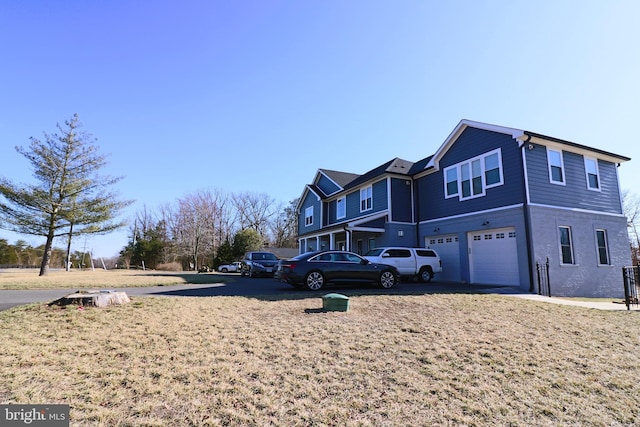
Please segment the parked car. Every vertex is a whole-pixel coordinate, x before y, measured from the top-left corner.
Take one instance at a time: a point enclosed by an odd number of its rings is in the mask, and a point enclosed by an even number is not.
[[[399,271],[393,266],[374,263],[352,252],[332,251],[309,252],[287,260],[280,260],[274,277],[295,287],[305,287],[310,290],[319,290],[327,283],[333,282],[352,283],[376,283],[385,288],[390,288],[400,281]]]
[[[275,254],[270,252],[258,251],[253,251],[245,253],[240,271],[242,276],[247,275],[250,277],[262,276],[267,275],[272,277],[277,267],[278,259]]]
[[[232,262],[234,263],[220,265],[217,270],[220,272],[224,273],[235,272],[239,272],[241,268],[242,263],[240,262]]]
[[[370,250],[363,256],[373,262],[387,264],[395,266],[403,277],[412,279],[417,276],[421,282],[426,282],[431,281],[435,273],[440,273],[442,270],[441,260],[437,252],[431,249],[421,248],[393,247],[383,247]]]

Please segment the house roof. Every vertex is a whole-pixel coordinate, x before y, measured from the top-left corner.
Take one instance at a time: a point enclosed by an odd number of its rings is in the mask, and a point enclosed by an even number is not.
[[[408,175],[414,163],[399,158],[395,158],[359,176],[344,186],[344,190],[358,186],[378,176],[388,173]]]
[[[572,142],[536,133],[528,131],[524,131],[524,134],[531,137],[544,140],[549,141],[567,146],[572,147],[580,151],[592,152],[597,154],[614,163],[619,162],[630,161],[631,158],[602,150],[595,148],[586,146]]]
[[[338,185],[339,187],[344,188],[347,184],[355,179],[360,176],[357,174],[350,173],[324,169],[319,169],[319,173],[321,173]]]
[[[469,127],[510,135],[515,140],[522,144],[532,141],[548,144],[555,144],[559,146],[569,147],[574,151],[586,154],[592,154],[597,157],[615,163],[632,160],[630,158],[568,141],[528,131],[463,119],[458,124],[435,153],[414,163],[400,158],[395,158],[361,175],[325,169],[319,169],[318,174],[324,174],[342,189],[330,195],[324,194],[320,188],[314,185],[308,185],[304,191],[312,190],[318,197],[325,198],[349,189],[354,188],[384,174],[396,174],[410,176],[414,176],[430,169],[439,169],[439,162],[464,131]],[[317,182],[318,176],[317,174],[313,182]]]

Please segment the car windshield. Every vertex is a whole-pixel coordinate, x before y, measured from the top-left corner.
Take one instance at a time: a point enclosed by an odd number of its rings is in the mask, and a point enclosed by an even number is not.
[[[367,256],[379,256],[381,253],[383,249],[373,249],[369,251],[364,255]]]

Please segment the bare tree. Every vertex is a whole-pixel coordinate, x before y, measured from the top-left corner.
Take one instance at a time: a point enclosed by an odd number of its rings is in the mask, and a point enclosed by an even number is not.
[[[263,239],[268,237],[269,225],[270,220],[276,212],[277,207],[273,198],[267,194],[263,193],[255,193],[246,192],[235,194],[231,197],[235,208],[240,229],[245,229],[249,228],[257,231]]]
[[[625,189],[622,193],[623,212],[627,219],[627,225],[629,232],[631,246],[633,254],[633,260],[636,264],[640,263],[640,237],[638,231],[640,227],[640,198],[635,194]]]
[[[219,235],[216,231],[216,224],[220,214],[219,201],[220,193],[208,191],[201,191],[196,193],[187,195],[178,201],[174,207],[166,206],[164,210],[167,217],[169,229],[174,240],[182,255],[187,256],[194,269],[198,269],[202,264],[201,256],[207,252],[211,252],[220,244]]]
[[[294,248],[297,246],[298,224],[298,216],[296,210],[298,199],[295,199],[286,206],[281,203],[274,218],[270,223],[273,238],[273,244],[275,247]]]

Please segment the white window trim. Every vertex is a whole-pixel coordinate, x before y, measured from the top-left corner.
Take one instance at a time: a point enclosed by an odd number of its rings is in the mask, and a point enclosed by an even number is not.
[[[608,239],[607,231],[604,229],[596,229],[595,232],[595,239],[596,251],[598,266],[610,266],[611,264]],[[604,240],[607,259],[607,263],[605,264],[600,263],[600,253],[599,251],[600,249],[598,245],[598,232],[603,232],[604,234]]]
[[[572,228],[569,226],[560,225],[558,228],[558,240],[560,260],[560,265],[565,266],[573,266],[577,264],[575,256],[574,243],[572,233]],[[561,228],[566,228],[568,231],[569,241],[569,245],[571,252],[572,263],[565,263],[563,259],[562,246],[561,236],[560,231]],[[597,246],[597,241],[596,244]]]
[[[338,198],[336,201],[336,219],[341,219],[346,217],[346,196],[345,196]],[[342,215],[339,208],[340,204],[341,200],[342,202],[343,210]]]
[[[566,182],[565,169],[563,153],[561,150],[556,150],[547,148],[547,159],[548,167],[549,181],[553,184],[566,186]],[[556,181],[553,179],[551,159],[549,155],[550,152],[554,152],[560,154],[560,165],[562,177],[562,182]]]
[[[463,201],[486,196],[486,190],[492,188],[504,185],[504,176],[501,152],[500,148],[497,149],[466,160],[446,168],[443,171],[444,191],[445,199],[456,197],[461,201]],[[486,168],[485,159],[495,154],[498,154],[498,163],[499,181],[493,184],[487,185],[486,180]],[[472,164],[476,161],[480,161],[482,189],[481,193],[473,194],[473,171]],[[467,164],[469,165],[469,169],[471,181],[471,195],[467,197],[463,196],[462,185],[462,167]],[[457,193],[453,194],[448,194],[447,187],[447,172],[452,169],[455,169],[457,177]]]
[[[585,171],[585,175],[587,187],[588,190],[593,191],[601,192],[602,183],[600,178],[599,167],[597,159],[593,158],[585,157],[584,159]],[[591,187],[589,181],[589,176],[588,167],[587,165],[589,161],[593,161],[595,165],[596,170],[596,174],[598,182],[598,187],[596,188]]]
[[[360,191],[360,212],[364,212],[369,211],[373,209],[373,195],[372,186],[367,186],[369,187],[362,188]],[[367,199],[371,199],[371,205],[370,207],[366,207],[366,200],[369,200]],[[365,209],[363,209],[363,202],[365,202]],[[370,197],[368,197],[368,194],[370,194]],[[364,197],[363,199],[363,195],[364,193]]]
[[[307,227],[313,225],[314,217],[314,208],[315,207],[311,206],[305,209],[305,227]]]
[[[459,197],[460,193],[460,172],[458,164],[457,165],[451,166],[444,169],[444,175],[443,173],[444,181],[444,189],[445,199],[456,197]],[[447,175],[448,171],[452,169],[456,171],[456,173],[457,193],[448,194],[448,189],[447,184],[448,186]]]

